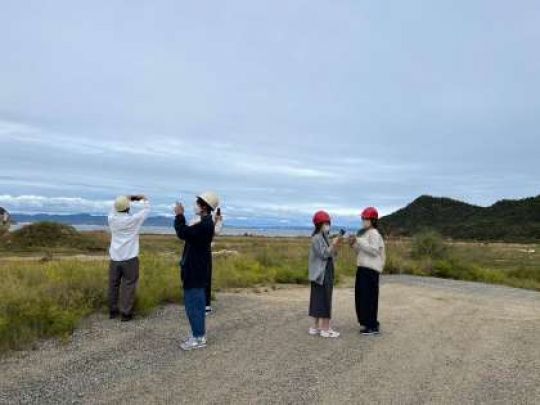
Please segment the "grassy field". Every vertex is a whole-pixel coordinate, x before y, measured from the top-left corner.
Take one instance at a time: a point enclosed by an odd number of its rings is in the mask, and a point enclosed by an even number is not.
[[[101,233],[84,235],[90,240],[76,246],[25,247],[21,249],[2,247],[0,252],[0,351],[27,346],[40,337],[57,336],[67,338],[83,317],[95,312],[106,312],[107,261],[106,254],[108,235]],[[448,243],[429,236],[423,239],[391,240],[387,242],[388,258],[385,273],[433,276],[510,285],[516,287],[540,290],[540,245],[464,243]],[[310,240],[305,238],[218,237],[214,247],[214,285],[216,290],[252,287],[259,289],[271,288],[277,284],[307,284],[307,258]],[[180,302],[182,298],[177,262],[183,245],[172,235],[144,235],[141,239],[141,273],[136,306],[137,313],[144,314],[165,302]],[[355,272],[355,253],[345,245],[340,251],[336,272],[337,282],[350,284]],[[70,258],[75,253],[86,255],[84,257]]]

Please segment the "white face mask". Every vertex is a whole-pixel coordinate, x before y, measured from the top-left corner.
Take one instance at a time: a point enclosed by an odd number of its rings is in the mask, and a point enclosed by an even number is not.
[[[200,206],[197,204],[195,204],[194,207],[194,211],[195,215],[201,216],[200,215],[202,214],[202,210]]]
[[[322,231],[325,233],[329,233],[331,228],[330,225],[326,224],[322,226]]]

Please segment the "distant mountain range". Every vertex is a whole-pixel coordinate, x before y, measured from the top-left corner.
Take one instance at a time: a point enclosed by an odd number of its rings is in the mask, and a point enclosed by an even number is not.
[[[410,236],[422,230],[429,229],[435,230],[447,237],[466,240],[536,241],[540,241],[540,196],[516,200],[502,200],[488,207],[477,206],[449,198],[441,198],[423,195],[405,207],[381,219],[381,227],[387,235]],[[21,214],[13,214],[12,219],[18,223],[49,221],[75,225],[90,225],[107,226],[107,217],[85,214],[61,215],[37,214],[33,215]],[[251,229],[261,228],[280,229],[308,229],[309,218],[298,218],[291,222],[284,222],[280,219],[255,217],[244,220],[232,220],[227,222],[227,226],[234,228]],[[154,216],[147,219],[144,226],[172,227],[173,217]],[[352,229],[357,226],[357,219],[346,228]]]
[[[93,215],[82,213],[78,214],[57,215],[47,214],[12,214],[12,220],[16,223],[31,223],[45,221],[73,225],[84,225],[107,226],[107,216],[101,215]],[[254,217],[246,220],[226,220],[227,227],[252,229],[257,228],[309,228],[298,221],[292,222],[285,222],[279,219]],[[156,227],[172,227],[174,218],[170,216],[150,216],[144,223],[145,226]]]
[[[526,241],[540,240],[540,196],[516,200],[502,200],[488,207],[481,207],[448,198],[439,198],[425,195],[418,198],[405,207],[381,219],[381,226],[388,235],[404,235],[409,236],[425,229],[430,229],[438,231],[444,236],[456,239],[477,240]]]

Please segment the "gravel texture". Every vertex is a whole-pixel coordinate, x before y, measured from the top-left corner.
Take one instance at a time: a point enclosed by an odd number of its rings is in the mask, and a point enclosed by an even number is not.
[[[102,315],[93,316],[82,325],[67,344],[52,340],[40,343],[38,349],[12,353],[0,360],[0,404],[93,404],[212,403],[216,404],[265,403],[295,404],[306,403],[411,404],[540,404],[540,293],[481,284],[403,276],[384,276],[381,292],[380,318],[384,334],[368,337],[359,335],[354,312],[354,292],[350,288],[335,289],[334,308],[335,328],[344,334],[335,340],[306,335],[311,322],[307,316],[309,289],[290,288],[259,294],[243,292],[218,294],[215,313],[209,319],[209,346],[203,350],[185,353],[178,347],[188,330],[182,306],[169,305],[158,310],[149,317],[128,323],[108,320]]]

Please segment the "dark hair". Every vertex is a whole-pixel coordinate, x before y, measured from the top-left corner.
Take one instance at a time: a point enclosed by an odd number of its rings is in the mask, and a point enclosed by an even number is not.
[[[323,223],[316,224],[315,227],[314,232],[313,230],[312,236],[314,236],[319,233],[321,232],[322,226],[326,224],[330,224],[330,222],[321,222]]]
[[[316,224],[314,230],[312,234],[312,236],[314,236],[319,233],[320,233],[323,223],[318,223],[320,224]]]
[[[196,203],[205,211],[209,213],[213,211],[212,207],[206,203],[203,199],[199,198],[197,198]]]
[[[379,219],[370,219],[370,220],[372,227],[378,231],[385,240],[387,236],[385,230],[380,226]]]

